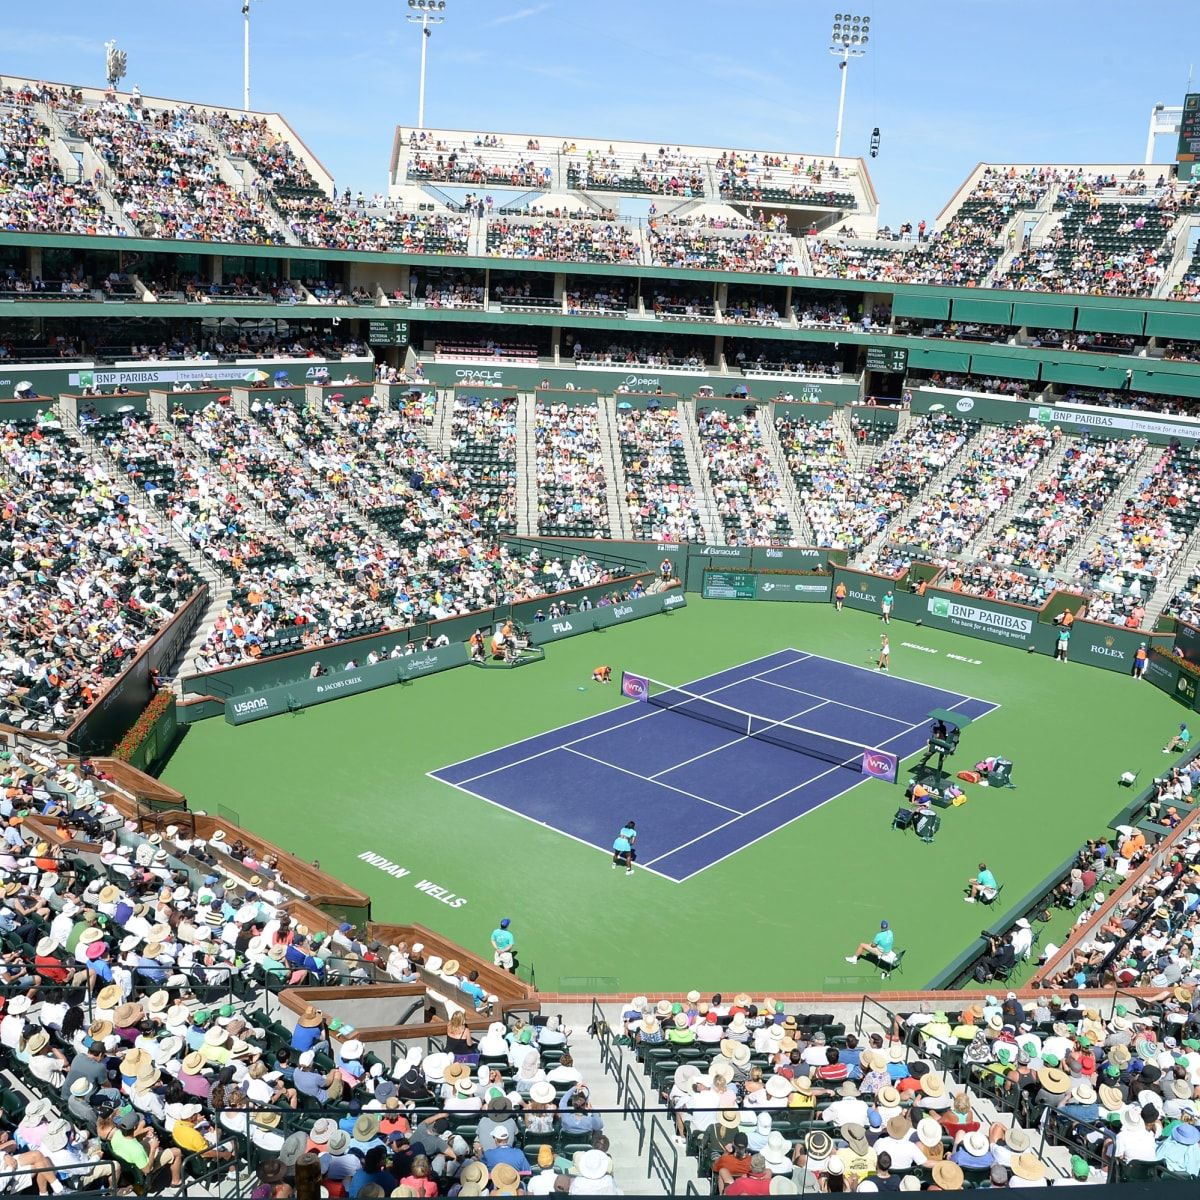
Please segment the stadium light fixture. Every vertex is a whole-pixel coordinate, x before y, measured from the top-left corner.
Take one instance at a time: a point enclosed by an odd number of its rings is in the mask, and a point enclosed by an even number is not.
[[[836,13],[833,20],[829,52],[840,60],[839,67],[841,74],[840,92],[835,140],[834,157],[840,156],[849,61],[853,58],[860,58],[865,55],[870,35],[870,17],[847,13]]]
[[[250,108],[250,20],[252,0],[241,0],[241,9],[244,27],[243,68],[243,111],[249,112]]]
[[[445,19],[446,0],[408,0],[408,6],[411,11],[407,15],[407,20],[411,23],[420,25],[422,34],[419,85],[418,129],[424,129],[425,84],[426,80],[426,55],[428,40],[431,36],[432,26],[443,23]]]
[[[115,89],[120,80],[125,77],[127,70],[127,55],[125,51],[118,48],[115,40],[110,40],[105,43],[106,59],[106,76],[109,86]]]

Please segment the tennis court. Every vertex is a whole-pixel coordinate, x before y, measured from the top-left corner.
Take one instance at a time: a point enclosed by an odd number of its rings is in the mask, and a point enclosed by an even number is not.
[[[649,703],[632,700],[611,710],[430,772],[430,777],[607,853],[621,824],[632,817],[638,824],[638,866],[678,883],[688,879],[863,783],[862,750],[869,747],[904,759],[925,748],[929,710],[948,707],[978,720],[999,706],[989,702],[790,648],[655,695]]]

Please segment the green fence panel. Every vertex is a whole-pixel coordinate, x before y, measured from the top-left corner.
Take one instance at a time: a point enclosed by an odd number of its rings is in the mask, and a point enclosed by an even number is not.
[[[1052,652],[1056,631],[1038,622],[1038,611],[1031,608],[931,589],[925,595],[924,623],[930,626],[999,643],[1024,647],[1033,646],[1040,651]]]
[[[976,375],[984,375],[995,374],[1003,377],[1035,380],[1039,379],[1040,365],[1035,358],[1027,357],[1003,356],[995,354],[981,353],[971,353],[971,372]]]
[[[750,566],[756,570],[798,570],[807,571],[824,570],[829,564],[829,553],[827,549],[813,548],[789,548],[755,547],[751,549]]]
[[[1043,605],[1038,618],[1042,623],[1052,623],[1059,614],[1067,610],[1077,613],[1087,602],[1087,598],[1080,594],[1060,589],[1052,593]]]
[[[1186,678],[1186,674],[1178,663],[1163,655],[1151,653],[1148,659],[1145,679],[1161,690],[1190,705],[1191,701],[1178,693],[1178,684],[1181,677]]]
[[[1125,382],[1125,369],[1121,367],[1077,362],[1045,362],[1042,367],[1041,378],[1048,381],[1106,389],[1119,390]]]
[[[1076,328],[1081,331],[1106,332],[1141,335],[1144,328],[1144,313],[1133,309],[1115,308],[1094,308],[1082,306],[1078,309]]]
[[[982,299],[971,297],[955,298],[952,305],[952,318],[956,321],[975,321],[993,324],[1012,324],[1012,302],[993,299]]]
[[[1139,631],[1077,619],[1072,625],[1068,653],[1069,660],[1131,675],[1137,649],[1142,645],[1148,645],[1148,636]]]
[[[832,578],[828,576],[821,577],[815,576],[800,577],[787,574],[759,573],[758,578],[758,592],[757,596],[758,600],[801,602],[829,602],[832,591]]]
[[[948,318],[950,301],[948,297],[917,295],[899,292],[893,298],[893,316],[912,317],[940,320]]]
[[[1151,312],[1146,313],[1145,324],[1145,333],[1149,336],[1153,336],[1191,340],[1200,340],[1200,314],[1189,312]],[[1184,309],[1188,306],[1178,306]]]
[[[631,584],[627,580],[619,585],[612,583],[595,585],[554,596],[548,596],[518,603],[511,607],[511,616],[520,626],[528,626],[536,622],[537,612],[544,612],[556,599],[577,607],[586,597],[594,607],[605,597],[611,597],[614,593],[627,589]],[[639,576],[644,586],[651,581],[649,574]],[[506,616],[509,610],[504,609]]]
[[[1172,649],[1193,665],[1200,666],[1200,628],[1178,619],[1174,632]]]
[[[460,643],[434,650],[425,651],[312,679],[300,680],[284,686],[235,695],[226,701],[225,718],[228,723],[237,725],[308,707],[464,665],[468,660],[467,648]]]
[[[1200,397],[1200,376],[1173,369],[1176,364],[1164,364],[1164,366],[1149,370],[1139,366],[1133,367],[1130,388],[1136,391],[1142,390],[1159,394],[1184,396],[1195,398]]]
[[[850,608],[879,613],[882,596],[891,589],[898,601],[900,595],[899,588],[901,580],[835,566],[833,574],[833,585],[844,583],[847,589],[845,605]]]
[[[910,346],[909,369],[943,370],[966,373],[969,369],[970,353],[966,350],[935,349],[924,346]]]
[[[682,589],[673,589],[669,591],[594,609],[595,629],[601,629],[657,614],[672,611],[686,605],[686,597]]]
[[[1073,330],[1075,320],[1075,305],[1054,303],[1040,304],[1030,300],[1013,302],[1013,323],[1020,326],[1036,328],[1052,328],[1062,330]]]

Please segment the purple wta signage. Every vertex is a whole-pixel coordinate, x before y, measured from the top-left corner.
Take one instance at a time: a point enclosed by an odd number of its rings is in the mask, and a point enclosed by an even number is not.
[[[649,684],[647,679],[624,671],[622,677],[622,693],[628,698],[644,702],[648,698]]]
[[[862,774],[882,779],[888,782],[896,782],[898,771],[898,759],[896,755],[878,750],[868,750],[863,754],[862,769]]]

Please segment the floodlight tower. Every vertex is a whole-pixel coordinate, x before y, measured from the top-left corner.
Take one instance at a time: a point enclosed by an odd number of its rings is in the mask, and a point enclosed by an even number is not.
[[[243,65],[243,111],[249,112],[250,108],[250,28],[251,6],[252,0],[241,0],[241,6],[244,28]]]
[[[109,86],[114,90],[121,79],[125,77],[127,70],[127,55],[125,51],[118,49],[115,40],[110,40],[105,43],[106,59],[106,76]]]
[[[829,52],[840,59],[839,67],[841,74],[840,93],[835,140],[834,157],[840,157],[849,60],[864,57],[869,37],[870,16],[836,13],[834,17]]]
[[[407,16],[407,20],[411,23],[420,25],[422,33],[419,86],[418,128],[424,129],[424,118],[427,44],[432,32],[432,26],[443,23],[445,19],[446,0],[408,0],[408,6],[412,11]]]

